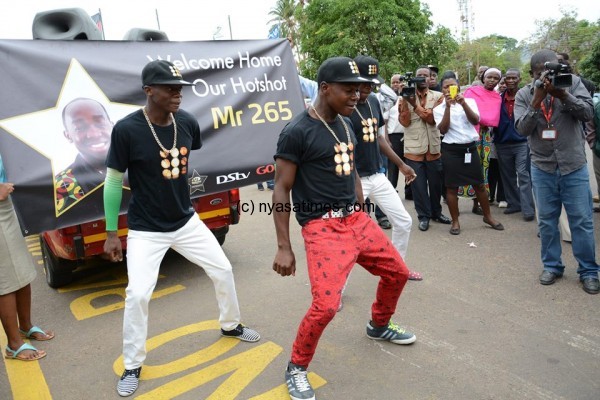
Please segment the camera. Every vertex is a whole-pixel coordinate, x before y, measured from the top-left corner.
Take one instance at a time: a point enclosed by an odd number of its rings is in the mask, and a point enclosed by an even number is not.
[[[546,78],[550,79],[552,85],[556,88],[566,88],[571,87],[572,83],[572,79],[571,70],[570,66],[566,64],[550,62],[545,62],[544,67],[547,72]],[[539,79],[535,81],[535,86],[539,88],[543,86],[543,82]]]
[[[401,92],[401,97],[407,97],[414,96],[416,92],[416,84],[426,82],[426,77],[412,77],[412,72],[406,72],[405,76],[402,76],[401,79],[404,78],[408,85],[404,87]]]

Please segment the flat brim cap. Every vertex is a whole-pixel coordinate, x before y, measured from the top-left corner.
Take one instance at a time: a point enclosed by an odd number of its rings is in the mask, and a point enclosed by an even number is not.
[[[438,67],[437,67],[433,65],[428,65],[428,68],[436,73],[436,74],[440,72],[439,71]]]
[[[359,70],[354,60],[348,57],[332,57],[324,61],[319,68],[317,74],[317,80],[318,84],[323,82],[332,83],[367,83],[369,81],[361,77]]]
[[[178,68],[174,66],[174,64],[165,60],[155,60],[148,63],[144,68],[142,72],[142,80],[143,86],[149,86],[158,84],[167,85],[176,85],[193,86],[195,84],[184,80]]]
[[[354,59],[359,69],[360,75],[364,78],[375,84],[380,85],[384,83],[383,78],[379,74],[379,62],[375,59],[368,56],[360,55],[354,58]]]

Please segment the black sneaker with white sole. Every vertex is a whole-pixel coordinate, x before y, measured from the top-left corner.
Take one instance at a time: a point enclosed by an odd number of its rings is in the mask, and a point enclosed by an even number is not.
[[[290,361],[285,372],[285,378],[291,400],[315,400],[315,394],[307,378],[307,373],[306,368],[295,364]]]
[[[241,324],[240,323],[237,327],[232,330],[226,331],[221,328],[221,336],[236,338],[242,341],[249,342],[256,342],[260,340],[260,335],[256,331]]]
[[[135,369],[125,370],[122,375],[118,383],[117,387],[117,391],[120,396],[125,397],[132,395],[136,391],[138,387],[140,374],[141,372],[141,366]]]
[[[416,336],[412,333],[407,331],[396,324],[390,321],[386,327],[378,328],[373,328],[371,321],[367,325],[366,331],[367,335],[370,339],[377,340],[389,341],[396,344],[410,344],[416,341]]]

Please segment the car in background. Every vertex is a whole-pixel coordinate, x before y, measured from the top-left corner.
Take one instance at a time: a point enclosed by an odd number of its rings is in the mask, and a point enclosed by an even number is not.
[[[47,283],[51,288],[59,288],[72,282],[74,271],[85,266],[93,259],[104,258],[103,246],[106,239],[105,220],[101,219],[55,230],[42,232],[39,236],[43,260],[43,265]],[[223,245],[230,226],[238,223],[240,218],[239,202],[240,200],[239,189],[232,189],[228,191],[210,194],[192,199],[192,204],[196,212],[205,224],[215,236],[220,245]],[[127,244],[126,237],[128,232],[127,221],[127,214],[119,215],[118,226],[118,234],[125,252]]]

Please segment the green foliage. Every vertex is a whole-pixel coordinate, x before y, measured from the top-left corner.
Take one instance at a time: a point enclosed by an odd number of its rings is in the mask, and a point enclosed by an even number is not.
[[[521,59],[521,50],[517,43],[516,39],[498,35],[491,35],[468,42],[464,42],[460,44],[457,51],[446,66],[450,69],[456,71],[459,76],[461,84],[466,85],[471,83],[475,78],[479,67],[483,65],[500,69],[503,73],[509,68],[520,68],[522,64]]]
[[[443,58],[441,49],[455,48],[456,44],[448,29],[442,28],[431,33],[430,13],[426,7],[421,8],[419,0],[381,0],[377,2],[367,2],[360,0],[311,0],[304,9],[299,10],[297,18],[303,21],[299,29],[300,51],[307,56],[300,63],[301,74],[308,77],[315,77],[319,65],[326,59],[333,56],[343,56],[354,57],[360,54],[368,55],[380,60],[380,74],[388,79],[394,72],[414,71],[418,65],[434,63]]]
[[[600,87],[600,38],[597,38],[590,51],[587,56],[583,59],[579,65],[579,72],[585,77],[595,83],[597,88]]]
[[[579,73],[596,83],[600,84],[600,21],[577,20],[577,12],[561,10],[561,18],[536,21],[537,29],[530,39],[518,44],[515,39],[499,35],[492,35],[474,40],[457,42],[447,27],[440,26],[432,27],[431,16],[428,6],[417,0],[381,0],[377,2],[368,2],[361,0],[277,0],[275,7],[271,10],[272,22],[282,28],[282,36],[291,38],[294,51],[298,58],[300,74],[314,79],[319,65],[327,58],[340,55],[352,57],[363,53],[379,59],[381,69],[380,74],[388,80],[392,73],[414,71],[418,65],[433,64],[438,66],[441,74],[446,70],[456,71],[462,84],[470,84],[481,65],[495,66],[505,72],[509,67],[521,68],[522,85],[529,82],[529,57],[536,51],[543,48],[568,53],[572,64]]]
[[[531,40],[526,42],[526,46],[530,53],[532,54],[541,49],[549,49],[558,52],[563,52],[569,54],[571,63],[575,65],[589,53],[594,43],[600,36],[600,26],[599,22],[593,23],[586,20],[577,20],[577,12],[561,10],[562,16],[559,20],[549,19],[550,20],[536,21],[538,27]]]

